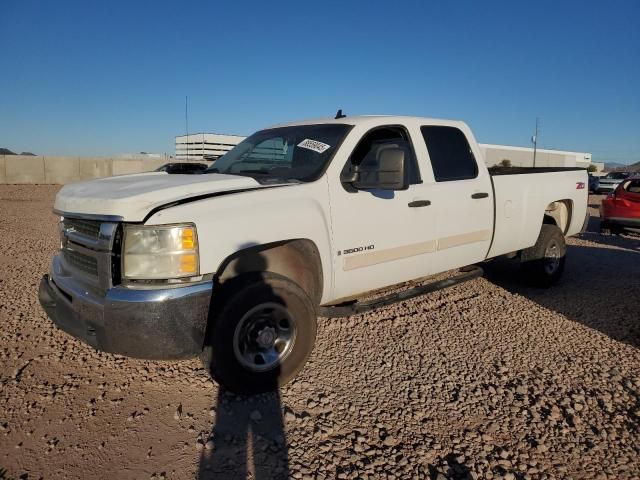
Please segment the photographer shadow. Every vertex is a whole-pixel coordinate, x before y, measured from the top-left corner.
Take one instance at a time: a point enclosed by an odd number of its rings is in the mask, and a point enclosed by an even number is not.
[[[283,426],[280,396],[278,391],[252,396],[239,396],[219,389],[215,414],[216,418],[209,441],[205,445],[200,459],[198,480],[214,479],[245,480],[249,477],[257,480],[276,479],[285,479],[289,478],[287,443]]]
[[[197,479],[202,480],[216,479],[243,480],[250,478],[257,480],[285,479],[289,478],[288,450],[282,415],[283,410],[278,384],[280,365],[275,365],[272,370],[273,386],[265,385],[266,394],[246,395],[235,394],[219,387],[215,411],[215,420],[210,436],[202,440],[204,444],[200,458]],[[250,275],[252,284],[259,283],[265,288],[270,288],[262,272],[268,271],[268,262],[254,244],[247,244],[243,254],[236,259],[232,259],[225,267],[231,270],[235,279]],[[222,295],[212,300],[211,311],[216,312],[220,305],[215,305],[226,295]],[[279,303],[285,302],[277,295],[274,300]],[[224,293],[225,283],[221,283],[220,291]],[[229,280],[227,286],[233,284],[236,280]]]

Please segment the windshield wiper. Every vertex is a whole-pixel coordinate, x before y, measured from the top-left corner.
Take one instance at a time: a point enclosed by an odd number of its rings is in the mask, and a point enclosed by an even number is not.
[[[302,181],[296,178],[289,178],[276,175],[272,175],[271,172],[263,169],[251,169],[249,170],[242,170],[236,173],[240,175],[245,174],[248,176],[256,175],[261,177],[261,182],[273,182],[296,183],[303,183]],[[267,177],[269,178],[262,178]]]
[[[269,171],[262,169],[250,169],[246,170],[242,170],[236,173],[239,174],[252,174],[265,175],[269,175],[270,173]]]
[[[291,178],[279,177],[273,176],[275,177],[265,178],[261,180],[266,183],[271,181],[275,182],[292,183],[304,183],[303,181],[296,178]]]
[[[267,182],[273,182],[296,183],[305,183],[297,178],[289,178],[273,175],[268,170],[260,169],[248,169],[232,173],[227,173],[228,175],[247,176],[251,177],[256,176],[261,176],[260,183]],[[207,170],[208,173],[219,173],[218,169]],[[269,178],[262,178],[267,176]]]

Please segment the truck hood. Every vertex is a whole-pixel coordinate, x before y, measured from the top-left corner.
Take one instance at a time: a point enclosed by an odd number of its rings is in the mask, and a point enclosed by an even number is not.
[[[221,193],[265,187],[252,178],[240,176],[220,174],[203,174],[199,175],[169,174],[162,172],[153,172],[140,174],[124,175],[74,183],[64,186],[57,194],[53,210],[60,214],[79,214],[100,217],[119,217],[118,220],[129,221],[142,221],[151,210],[157,207],[196,196]]]

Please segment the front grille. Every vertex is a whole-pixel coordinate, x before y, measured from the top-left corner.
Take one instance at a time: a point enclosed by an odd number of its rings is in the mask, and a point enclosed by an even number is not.
[[[104,292],[113,286],[114,273],[118,279],[119,274],[114,267],[119,261],[119,246],[116,241],[118,227],[118,223],[65,217],[60,225],[61,243],[61,258],[63,266],[63,274],[72,277],[85,287],[95,291]]]
[[[67,231],[74,231],[80,234],[85,236],[96,240],[99,238],[101,222],[98,221],[69,218],[64,218],[64,226]]]
[[[77,269],[96,277],[98,276],[98,263],[96,258],[86,255],[80,253],[76,251],[72,250],[64,249],[63,253],[65,261],[71,266]]]

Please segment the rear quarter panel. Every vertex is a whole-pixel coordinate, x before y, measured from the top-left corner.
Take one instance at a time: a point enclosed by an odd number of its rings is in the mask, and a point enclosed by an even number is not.
[[[527,174],[499,175],[492,177],[495,191],[495,206],[496,210],[494,239],[487,258],[489,258],[534,246],[539,234],[547,206],[554,201],[567,201],[570,206],[569,225],[564,235],[569,236],[579,233],[583,224],[588,209],[588,177],[586,171],[564,171]],[[584,184],[583,188],[578,188],[579,183]]]

